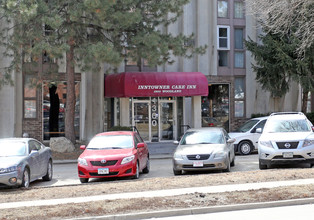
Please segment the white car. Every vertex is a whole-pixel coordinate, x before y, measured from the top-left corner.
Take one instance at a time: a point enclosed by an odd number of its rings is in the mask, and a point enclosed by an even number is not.
[[[230,132],[229,135],[231,138],[235,138],[236,140],[234,144],[235,148],[235,152],[239,153],[243,155],[249,155],[252,151],[256,151],[257,150],[257,146],[258,140],[261,134],[256,132],[256,129],[259,128],[263,129],[265,124],[268,117],[269,116],[265,117],[262,117],[250,119],[237,129],[236,132]]]
[[[259,168],[262,169],[270,168],[274,164],[284,164],[305,163],[314,164],[314,136],[312,124],[302,112],[281,112],[271,114],[268,119],[258,142],[259,164]],[[257,132],[261,132],[261,129],[257,129]]]

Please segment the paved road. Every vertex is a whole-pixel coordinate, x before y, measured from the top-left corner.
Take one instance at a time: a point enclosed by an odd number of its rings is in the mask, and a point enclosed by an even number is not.
[[[280,207],[268,208],[255,209],[249,210],[234,211],[224,212],[211,213],[207,214],[193,215],[180,216],[160,218],[153,218],[156,220],[191,220],[195,219],[200,220],[216,219],[223,220],[237,219],[246,220],[253,220],[251,219],[257,220],[274,219],[279,220],[302,219],[307,219],[312,218],[309,216],[313,216],[314,212],[314,204],[307,205],[300,205]]]
[[[69,163],[67,164],[54,164],[53,169],[54,169],[53,180],[48,182],[45,182],[41,180],[36,181],[31,183],[31,187],[52,186],[56,186],[76,184],[80,184],[77,174],[77,163]],[[141,174],[140,178],[166,177],[173,176],[172,167],[172,163],[171,159],[151,159],[151,168],[150,173],[146,174]],[[246,156],[236,156],[236,166],[231,168],[231,172],[242,171],[258,170],[258,159],[257,154]],[[94,181],[100,181],[98,180],[91,180]],[[192,174],[189,173],[185,175]]]

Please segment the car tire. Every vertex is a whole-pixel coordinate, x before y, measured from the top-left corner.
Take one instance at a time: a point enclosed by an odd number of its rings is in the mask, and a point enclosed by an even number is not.
[[[146,163],[146,167],[143,169],[143,173],[149,173],[150,169],[150,161],[148,156]]]
[[[81,183],[88,183],[89,179],[90,178],[79,178]]]
[[[25,168],[23,172],[23,175],[21,187],[25,188],[29,188],[30,182],[30,173],[28,168]]]
[[[268,168],[269,167],[265,164],[262,164],[260,160],[259,163],[259,168],[260,170],[264,170]]]
[[[242,155],[249,155],[252,151],[253,147],[251,143],[248,141],[242,141],[244,142],[240,142],[238,148],[238,152]]]
[[[181,170],[177,170],[173,169],[173,172],[175,176],[178,175],[182,175],[182,171]]]
[[[50,159],[47,166],[47,171],[46,175],[41,178],[45,181],[50,181],[52,180],[53,172],[52,160]]]
[[[134,174],[133,179],[139,179],[139,162],[137,162],[135,176]]]
[[[231,168],[230,158],[228,158],[227,164],[227,168],[222,171],[224,172],[230,172]]]

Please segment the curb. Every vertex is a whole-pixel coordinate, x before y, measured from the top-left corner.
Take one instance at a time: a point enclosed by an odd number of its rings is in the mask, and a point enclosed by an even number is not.
[[[277,201],[256,203],[250,203],[234,205],[228,205],[208,207],[193,208],[185,209],[165,210],[149,212],[143,212],[128,214],[113,215],[99,216],[88,217],[78,218],[72,218],[67,220],[87,220],[91,219],[108,220],[132,220],[141,219],[156,218],[169,217],[190,215],[207,214],[212,213],[234,211],[247,210],[267,208],[288,206],[297,205],[302,205],[314,203],[314,198],[308,198],[304,199],[297,199]]]

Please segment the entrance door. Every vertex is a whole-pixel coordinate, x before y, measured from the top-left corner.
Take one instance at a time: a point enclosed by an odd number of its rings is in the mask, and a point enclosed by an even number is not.
[[[140,134],[144,141],[150,141],[151,139],[151,130],[150,115],[149,102],[147,101],[134,101],[133,104],[133,124],[138,130]]]
[[[163,101],[161,101],[160,104],[160,120],[159,127],[160,133],[159,131],[160,136],[160,140],[173,140],[176,138],[175,119],[175,102]]]

